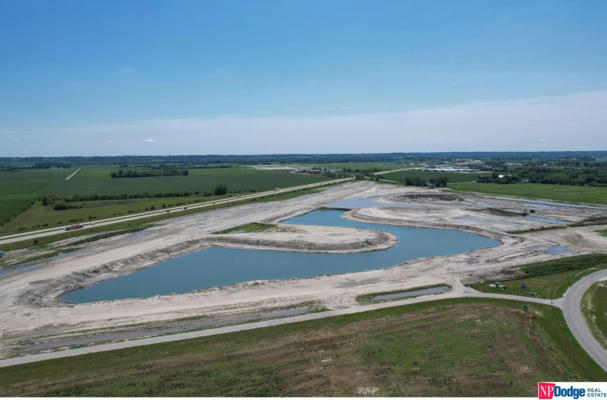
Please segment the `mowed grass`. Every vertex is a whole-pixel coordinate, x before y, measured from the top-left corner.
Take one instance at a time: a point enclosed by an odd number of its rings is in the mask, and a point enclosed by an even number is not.
[[[448,183],[450,188],[458,191],[475,192],[487,194],[502,195],[561,201],[565,202],[584,203],[607,204],[607,187],[576,186],[564,185],[540,184],[526,183],[528,184],[503,184],[477,183],[469,182],[467,183]]]
[[[584,317],[594,336],[601,344],[605,348],[607,348],[607,284],[604,280],[591,286],[584,295],[582,301],[582,310]]]
[[[495,283],[495,280],[468,285],[478,290],[487,293],[497,293],[527,296],[533,296],[541,298],[554,299],[562,297],[568,288],[582,277],[601,269],[607,268],[607,255],[594,254],[570,257],[542,262],[528,264],[513,268],[512,271],[525,276],[517,279],[500,281],[500,286],[506,285],[507,289],[488,286]]]
[[[149,177],[141,178],[110,178],[110,172],[118,170],[119,166],[87,166],[67,182],[64,178],[71,173],[73,169],[57,170],[27,170],[0,173],[3,185],[0,194],[0,218],[6,215],[0,225],[0,234],[7,234],[130,214],[156,209],[212,200],[220,197],[214,196],[203,196],[204,193],[212,193],[217,184],[226,184],[229,192],[238,194],[271,190],[277,187],[288,187],[320,182],[330,179],[324,176],[303,174],[292,174],[287,171],[261,171],[249,168],[191,169],[188,176]],[[70,198],[76,195],[110,195],[156,193],[175,193],[184,191],[191,192],[192,196],[71,202],[70,206],[82,206],[82,208],[63,210],[54,210],[53,205],[43,206],[39,200],[41,197],[53,195],[59,198]]]
[[[415,171],[411,170],[409,171],[403,171],[385,174],[384,179],[392,180],[404,184],[406,178],[411,178],[418,177],[427,181],[431,179],[435,179],[442,176],[446,176],[449,182],[470,182],[476,180],[478,176],[484,174],[474,173],[439,172],[431,171]]]
[[[425,303],[196,339],[80,356],[0,369],[0,396],[36,396],[40,395],[67,396],[353,396],[369,393],[388,396],[535,396],[538,381],[605,381],[607,375],[580,347],[568,329],[560,310],[549,306],[530,304],[526,313],[522,303],[499,300],[458,299]]]

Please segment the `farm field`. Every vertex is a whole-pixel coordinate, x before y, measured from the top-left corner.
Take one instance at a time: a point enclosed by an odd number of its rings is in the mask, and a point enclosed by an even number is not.
[[[539,298],[555,299],[562,297],[568,288],[579,279],[598,270],[607,268],[607,256],[600,254],[593,254],[563,258],[559,259],[529,264],[513,268],[513,272],[519,270],[524,276],[518,279],[500,281],[500,286],[507,286],[506,290],[491,286],[495,281],[482,282],[468,285],[477,290],[488,293],[496,293],[526,296],[531,296],[532,291]]]
[[[604,281],[596,283],[587,290],[582,300],[582,312],[587,323],[596,339],[600,342],[603,347],[607,349],[607,285]]]
[[[75,177],[61,185],[54,186],[51,193],[59,197],[69,197],[75,195],[116,194],[153,193],[187,192],[212,192],[216,184],[226,184],[230,193],[269,190],[277,187],[283,187],[301,185],[323,181],[329,179],[320,175],[294,174],[284,170],[269,170],[265,171],[238,167],[231,168],[203,169],[189,169],[189,176],[175,176],[132,178],[111,178],[109,173],[120,170],[119,166],[96,166],[92,167],[84,167]]]
[[[151,223],[176,216],[182,216],[220,208],[228,207],[241,204],[285,200],[310,194],[318,193],[321,189],[303,189],[285,193],[271,194],[258,198],[241,200],[227,205],[223,204],[215,205],[201,209],[190,209],[182,211],[177,214],[164,214],[139,220],[121,222],[114,224],[83,230],[78,230],[67,232],[57,235],[45,237],[32,241],[31,239],[0,245],[0,250],[5,251],[21,249],[33,246],[39,249],[48,249],[49,245],[54,248],[53,243],[64,239],[96,233],[106,233],[115,232],[118,230],[129,230],[133,231],[141,229]],[[205,202],[206,201],[214,197],[204,197]],[[2,262],[0,262],[0,267],[2,267]]]
[[[404,184],[407,178],[415,178],[417,177],[426,180],[435,179],[439,177],[447,177],[449,183],[454,182],[470,182],[476,179],[479,175],[479,173],[469,173],[447,172],[425,171],[416,171],[413,170],[409,171],[403,171],[386,174],[383,179],[398,181],[397,182]]]
[[[68,174],[76,170],[76,168],[71,169],[27,169],[16,172],[0,171],[0,225],[5,223],[16,214],[28,208],[31,203],[38,197],[53,190],[55,186],[61,184],[65,179]]]
[[[607,204],[607,187],[579,186],[544,184],[527,183],[525,184],[504,184],[461,182],[450,181],[449,186],[452,190],[498,195],[525,197],[537,199],[544,199],[567,202],[584,203]]]
[[[190,169],[187,176],[140,177],[134,178],[111,178],[110,173],[119,170],[118,166],[92,166],[85,167],[68,181],[64,179],[78,168],[60,169],[6,171],[0,172],[0,179],[3,184],[0,194],[0,217],[3,218],[0,229],[0,234],[5,234],[123,215],[154,209],[216,199],[226,196],[212,196],[215,186],[219,184],[227,185],[228,193],[240,193],[271,190],[276,187],[287,187],[319,182],[330,179],[325,176],[304,174],[293,174],[283,170],[262,171],[249,168]],[[160,197],[136,199],[87,200],[67,203],[74,209],[56,210],[52,204],[43,205],[40,198],[54,196],[58,199],[69,199],[75,196],[101,196],[140,195],[145,193],[166,195],[168,197]],[[169,194],[185,192],[191,192],[190,196],[173,197]]]
[[[458,299],[431,302],[197,339],[100,353],[0,369],[0,396],[46,395],[79,396],[348,396],[365,394],[411,396],[534,396],[538,380],[571,381],[604,381],[607,376],[578,345],[569,331],[559,309],[533,303],[525,313],[521,303],[498,300]]]

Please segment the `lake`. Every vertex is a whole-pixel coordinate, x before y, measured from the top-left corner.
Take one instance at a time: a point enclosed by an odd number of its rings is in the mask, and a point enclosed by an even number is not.
[[[454,230],[398,226],[352,221],[342,217],[344,210],[317,210],[282,222],[289,224],[335,226],[363,228],[389,232],[397,236],[399,240],[395,246],[385,250],[344,254],[310,253],[284,251],[239,249],[218,247],[205,249],[178,257],[134,272],[65,294],[62,300],[75,303],[186,293],[197,290],[259,280],[302,278],[320,275],[358,272],[395,266],[402,262],[419,258],[454,254],[501,245],[497,240],[461,231]]]

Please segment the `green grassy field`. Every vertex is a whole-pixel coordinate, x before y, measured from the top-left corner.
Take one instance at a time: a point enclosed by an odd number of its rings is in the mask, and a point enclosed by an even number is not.
[[[595,284],[588,289],[582,300],[582,311],[587,323],[597,340],[601,343],[604,348],[607,348],[607,283],[603,281]]]
[[[472,284],[470,286],[482,292],[530,296],[533,291],[535,297],[551,299],[560,298],[571,285],[584,276],[601,269],[607,268],[607,255],[595,254],[570,257],[524,265],[513,269],[518,271],[525,276],[518,279],[500,281],[501,286],[506,285],[506,290],[495,287],[489,287],[496,281],[490,281]],[[524,282],[526,288],[521,288]]]
[[[43,194],[54,189],[53,187],[62,183],[68,175],[77,168],[71,169],[53,169],[23,170],[15,172],[0,171],[0,225],[4,224],[18,213],[23,211],[29,207],[30,203]]]
[[[179,192],[183,191],[204,193],[213,191],[215,186],[221,183],[227,185],[230,192],[247,192],[252,190],[261,191],[270,190],[276,187],[284,187],[301,185],[319,182],[329,179],[325,176],[306,174],[294,174],[284,170],[259,170],[243,167],[208,169],[189,169],[189,176],[176,176],[133,178],[110,178],[110,172],[119,170],[119,166],[92,166],[83,168],[75,177],[61,185],[54,186],[52,192],[58,197],[68,197],[78,194],[83,195],[106,194],[156,193]]]
[[[528,184],[499,184],[463,182],[461,183],[449,183],[449,188],[459,191],[474,192],[488,194],[514,196],[541,199],[546,199],[558,201],[584,203],[607,204],[607,187],[576,186],[526,183]]]
[[[241,204],[265,202],[283,200],[289,199],[320,192],[323,189],[301,189],[295,191],[276,194],[270,194],[266,196],[252,199],[247,199],[228,204],[222,204],[196,209],[190,209],[183,211],[149,217],[137,220],[129,221],[82,230],[77,230],[40,238],[36,240],[31,239],[0,245],[0,250],[5,251],[16,250],[36,246],[42,248],[52,244],[57,241],[78,236],[87,235],[93,233],[103,233],[112,232],[118,230],[136,230],[148,224],[177,216],[183,216]]]
[[[426,181],[432,179],[442,176],[446,176],[449,182],[470,182],[477,179],[479,173],[467,173],[445,172],[423,171],[412,171],[403,171],[385,174],[384,179],[393,180],[398,182],[404,184],[406,178],[410,178],[417,177],[421,178]]]
[[[596,231],[602,236],[606,236],[607,238],[607,229],[603,229],[605,230],[600,230]]]
[[[0,194],[0,234],[6,234],[124,215],[157,209],[216,199],[219,196],[202,196],[213,191],[216,184],[226,184],[230,193],[238,193],[270,190],[277,187],[285,187],[302,185],[319,182],[330,179],[324,176],[303,174],[292,174],[287,171],[261,171],[249,168],[191,169],[189,176],[177,176],[134,178],[110,178],[110,172],[118,170],[118,166],[86,166],[68,182],[64,178],[77,169],[24,170],[13,172],[0,172],[1,189]],[[137,194],[150,193],[173,193],[185,191],[190,192],[192,196],[70,202],[70,206],[82,207],[64,210],[55,210],[53,205],[44,205],[38,200],[45,196],[53,195],[59,198],[70,198],[75,196]]]
[[[196,339],[80,356],[0,369],[0,396],[353,396],[371,393],[388,396],[535,396],[538,381],[606,381],[607,374],[585,353],[572,336],[559,309],[530,303],[528,312],[522,310],[522,303],[498,300],[459,299],[425,303]]]

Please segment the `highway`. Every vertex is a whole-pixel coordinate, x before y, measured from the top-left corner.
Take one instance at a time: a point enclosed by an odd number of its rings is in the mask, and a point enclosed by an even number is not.
[[[82,227],[78,231],[130,221],[168,214],[169,213],[178,213],[188,210],[212,207],[218,205],[227,204],[264,197],[272,195],[320,187],[328,185],[347,182],[356,179],[352,177],[339,179],[281,189],[238,196],[217,200],[191,204],[175,207],[110,218],[90,222],[82,223]],[[74,224],[70,224],[57,227],[3,236],[0,237],[0,245],[26,240],[34,239],[61,234],[66,232],[66,228]]]

